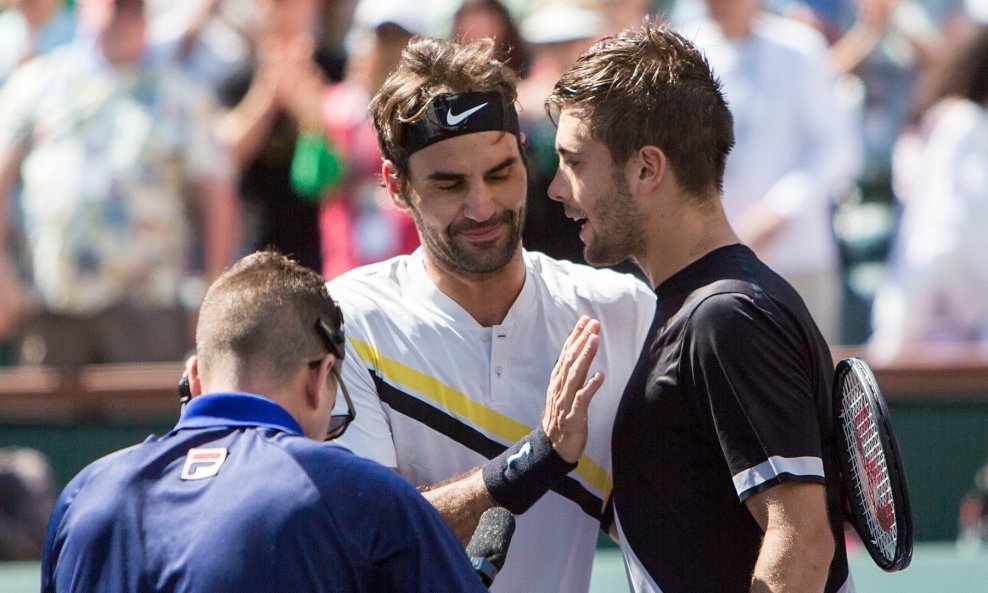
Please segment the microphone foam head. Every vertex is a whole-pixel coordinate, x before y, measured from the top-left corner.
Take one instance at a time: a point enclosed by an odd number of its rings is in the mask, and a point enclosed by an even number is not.
[[[499,568],[503,566],[515,527],[515,516],[509,511],[503,508],[498,507],[489,509],[482,514],[478,525],[466,549],[467,555],[472,558],[477,557],[487,558]]]

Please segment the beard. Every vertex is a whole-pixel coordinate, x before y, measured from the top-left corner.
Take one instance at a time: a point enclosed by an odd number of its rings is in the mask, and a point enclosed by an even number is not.
[[[598,200],[599,204],[593,224],[593,235],[584,246],[584,257],[587,262],[596,266],[607,266],[617,264],[635,255],[644,253],[645,242],[640,207],[631,195],[627,183],[617,171],[613,178],[613,190]]]
[[[507,210],[482,223],[469,220],[462,220],[453,223],[441,230],[426,223],[417,208],[411,209],[424,247],[437,261],[444,268],[461,273],[474,276],[486,275],[498,271],[506,266],[515,256],[519,250],[523,228],[525,210],[523,205],[517,211]],[[496,239],[484,243],[470,244],[459,239],[460,233],[491,228],[502,224],[507,226],[507,231]]]

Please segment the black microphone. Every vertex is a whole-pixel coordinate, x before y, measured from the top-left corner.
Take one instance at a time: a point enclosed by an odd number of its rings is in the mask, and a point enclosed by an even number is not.
[[[489,587],[505,562],[509,546],[515,530],[515,516],[507,509],[496,507],[487,510],[483,513],[466,549],[468,555],[476,573],[485,585]]]

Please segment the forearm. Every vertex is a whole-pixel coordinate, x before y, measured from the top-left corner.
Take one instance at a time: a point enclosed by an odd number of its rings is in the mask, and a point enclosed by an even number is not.
[[[215,279],[233,262],[239,245],[240,211],[240,204],[233,188],[232,180],[225,176],[222,178],[200,186],[200,198],[199,202],[202,206],[202,213],[204,240],[204,261],[205,271],[209,279]]]
[[[751,593],[810,593],[823,591],[827,580],[830,565],[834,552],[833,536],[830,532],[814,534],[786,532],[786,530],[769,528],[765,535],[753,575]]]
[[[486,488],[480,467],[439,485],[424,488],[422,494],[439,512],[450,526],[464,546],[468,543],[484,511],[497,505]]]
[[[0,262],[6,261],[8,241],[8,226],[9,196],[13,190],[14,184],[23,155],[24,151],[14,148],[6,150],[0,149]]]
[[[835,550],[835,544],[826,509],[826,492],[823,483],[784,481],[780,484],[746,498],[745,504],[765,534],[753,574],[751,589],[752,593],[820,593],[824,589]]]
[[[855,70],[875,48],[881,39],[883,32],[876,27],[858,23],[833,45],[830,51],[830,60],[833,70],[838,74],[846,74]]]
[[[19,322],[24,302],[24,293],[14,264],[11,260],[8,248],[8,197],[11,191],[20,160],[19,154],[14,150],[0,152],[0,338],[7,336],[15,330]]]
[[[273,122],[276,112],[274,108],[274,94],[271,90],[253,85],[242,101],[234,108],[221,116],[217,125],[217,134],[221,141],[228,146],[238,165],[242,166],[252,160],[257,154]]]

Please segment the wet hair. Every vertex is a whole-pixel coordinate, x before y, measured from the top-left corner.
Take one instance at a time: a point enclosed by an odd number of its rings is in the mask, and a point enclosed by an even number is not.
[[[602,39],[585,52],[559,80],[546,102],[547,113],[556,121],[561,110],[572,109],[584,123],[590,138],[604,144],[616,164],[623,164],[642,147],[650,145],[660,148],[668,158],[682,190],[697,196],[720,195],[727,157],[734,143],[733,119],[725,101],[719,80],[714,76],[705,58],[693,44],[664,23],[646,20],[640,28]]]
[[[452,41],[430,38],[415,37],[409,43],[396,70],[390,75],[370,104],[370,113],[382,156],[395,164],[398,177],[402,182],[407,180],[408,141],[406,125],[425,116],[427,106],[436,95],[447,93],[482,92],[498,93],[505,104],[513,104],[517,97],[517,76],[511,68],[497,59],[493,41],[486,39],[462,44]]]

